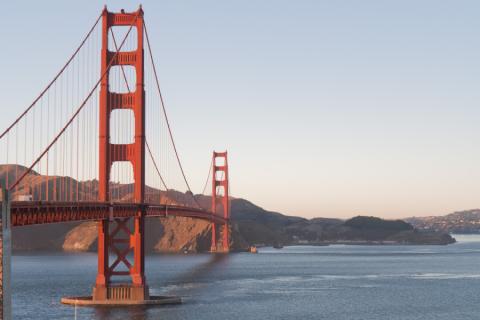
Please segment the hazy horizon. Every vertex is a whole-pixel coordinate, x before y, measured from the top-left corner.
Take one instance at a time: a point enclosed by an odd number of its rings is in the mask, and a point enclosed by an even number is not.
[[[179,1],[142,1],[151,40],[156,56],[161,84],[176,141],[194,192],[201,192],[213,151],[228,150],[232,196],[244,198],[268,210],[305,217],[327,217],[348,218],[359,214],[391,218],[440,215],[478,208],[480,168],[480,131],[479,124],[480,44],[478,40],[480,3],[475,1],[443,2],[428,0],[420,2],[411,0],[387,3],[379,0],[334,2],[270,0],[259,2],[231,1],[178,2]],[[4,41],[1,54],[2,115],[0,119],[0,132],[5,128],[26,108],[77,46],[102,9],[104,3],[51,1],[49,7],[40,2],[5,2],[2,34]],[[110,10],[136,10],[139,3],[128,1],[106,1]]]

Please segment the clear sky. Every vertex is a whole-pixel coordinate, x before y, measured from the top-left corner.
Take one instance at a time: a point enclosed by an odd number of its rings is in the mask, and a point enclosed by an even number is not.
[[[194,191],[200,192],[213,150],[229,150],[233,196],[243,197],[267,209],[307,217],[323,216],[342,217],[365,214],[391,218],[418,215],[446,214],[453,211],[480,207],[480,2],[475,0],[329,1],[325,0],[203,1],[143,1],[145,16],[156,57],[163,92],[179,149]],[[0,107],[0,128],[5,128],[32,100],[66,60],[103,8],[103,1],[3,1],[2,6],[0,60],[0,80],[2,99]],[[139,4],[134,1],[108,1],[110,10],[135,10]]]

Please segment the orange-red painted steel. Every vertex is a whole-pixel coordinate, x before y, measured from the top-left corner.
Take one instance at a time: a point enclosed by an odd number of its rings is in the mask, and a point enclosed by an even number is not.
[[[142,7],[132,13],[111,13],[104,9],[101,16],[102,23],[101,76],[99,81],[61,131],[32,165],[15,183],[13,187],[20,183],[35,165],[58,139],[79,113],[96,88],[100,83],[99,120],[99,172],[98,201],[91,202],[83,201],[72,202],[52,201],[15,201],[11,203],[11,219],[13,227],[74,221],[98,221],[98,270],[92,299],[103,300],[108,299],[108,292],[114,276],[131,276],[129,285],[135,292],[135,298],[141,300],[148,299],[148,288],[145,277],[144,229],[146,217],[167,217],[172,216],[187,217],[206,220],[212,222],[212,251],[217,251],[217,225],[222,227],[222,252],[228,252],[230,243],[229,225],[230,215],[229,189],[227,152],[213,152],[212,206],[211,211],[183,206],[160,205],[145,202],[145,100],[144,77],[144,24]],[[133,201],[129,203],[112,201],[110,190],[110,174],[113,163],[126,160],[132,164],[134,181]],[[110,138],[110,120],[111,112],[116,109],[127,109],[133,111],[135,124],[134,142],[130,144],[112,144]],[[136,73],[135,91],[126,93],[110,92],[109,83],[109,70],[111,66],[133,65]],[[136,29],[137,45],[135,51],[121,52],[112,52],[108,50],[108,34],[111,28],[116,26],[128,26]],[[53,186],[53,198],[58,200],[56,182]],[[170,135],[179,164],[180,160],[170,131]],[[182,167],[180,167],[188,189],[190,189]],[[115,256],[112,264],[109,260],[109,253]],[[217,165],[216,159],[223,159],[223,163]],[[133,261],[129,260],[130,253],[133,253]],[[128,271],[120,269],[123,265]],[[223,175],[218,180],[218,173]],[[167,119],[168,131],[170,126]],[[153,65],[156,79],[156,71]]]
[[[131,217],[135,217],[139,210],[145,211],[145,217],[161,217],[165,218],[177,216],[195,218],[210,221],[219,224],[229,223],[222,216],[214,215],[208,211],[191,207],[166,205],[127,203],[87,202],[53,202],[35,201],[31,202],[19,201],[15,201],[11,203],[11,219],[13,227],[18,227],[30,225],[60,223],[75,221],[96,221],[100,220]]]
[[[102,31],[101,74],[107,73],[101,80],[99,115],[99,201],[109,202],[111,198],[109,187],[110,181],[110,173],[113,163],[119,161],[127,161],[132,164],[134,180],[134,203],[144,204],[145,176],[145,103],[144,77],[143,24],[143,12],[141,7],[135,13],[111,13],[105,8],[102,15]],[[125,271],[117,271],[121,267],[126,266],[134,286],[147,288],[144,272],[144,223],[145,211],[143,206],[139,206],[137,212],[129,218],[133,219],[133,227],[126,219],[114,218],[113,220],[105,219],[99,222],[98,231],[99,235],[98,254],[98,272],[94,294],[98,295],[97,299],[104,299],[103,293],[110,284],[112,276],[125,274]],[[110,144],[110,115],[113,110],[118,108],[133,110],[135,125],[135,135],[133,144]],[[136,76],[135,92],[126,94],[110,92],[108,67],[118,65],[130,65],[135,68]],[[137,40],[137,47],[136,51],[115,53],[108,50],[108,34],[111,28],[116,26],[128,26],[136,28]],[[118,255],[113,264],[109,263],[109,250]],[[120,244],[127,235],[129,239],[129,247],[125,250],[124,245]],[[128,260],[127,256],[129,251],[133,251],[133,264]],[[126,102],[126,105],[119,105],[118,101]]]
[[[223,216],[224,221],[221,225],[223,229],[223,238],[222,244],[224,253],[230,251],[230,239],[228,222],[230,217],[229,185],[227,151],[223,152],[213,152],[212,167],[213,165],[212,174],[212,205],[211,210],[213,216],[218,216],[217,213],[220,206]],[[217,251],[217,237],[216,233],[217,229],[216,221],[212,220],[212,236],[211,251]],[[223,160],[221,164],[217,166],[217,159]],[[220,192],[219,188],[223,188],[222,192]]]

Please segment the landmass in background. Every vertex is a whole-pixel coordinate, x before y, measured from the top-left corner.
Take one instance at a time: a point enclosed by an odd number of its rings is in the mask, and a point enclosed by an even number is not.
[[[323,218],[306,219],[265,210],[244,199],[231,198],[231,216],[232,250],[243,251],[251,246],[324,245],[339,243],[350,244],[448,244],[456,241],[447,233],[448,230],[419,229],[402,220],[391,221],[373,217],[360,216],[347,220]],[[13,229],[13,250],[52,250],[83,251],[96,250],[97,222],[74,222],[70,223],[21,227]],[[210,224],[206,221],[180,217],[170,217],[166,218],[148,218],[146,225],[146,252],[202,252],[210,250]],[[11,196],[15,198],[32,192],[35,199],[35,191],[53,187],[54,177],[46,177],[33,172],[24,179],[25,183]],[[192,194],[179,192],[174,190],[162,191],[152,188],[146,188],[146,196],[172,204],[193,204]],[[0,165],[0,183],[4,182],[8,174],[9,181],[15,181],[15,176],[25,172],[25,167],[10,165]],[[128,202],[132,188],[127,185],[111,183],[111,190],[119,195],[120,199]],[[210,196],[194,195],[196,200],[203,208],[209,208],[211,201]],[[98,186],[98,181],[93,180],[78,183],[86,187],[80,189],[95,192]],[[72,182],[70,177],[58,177],[54,180],[60,184],[62,180]],[[82,196],[88,197],[88,193]]]

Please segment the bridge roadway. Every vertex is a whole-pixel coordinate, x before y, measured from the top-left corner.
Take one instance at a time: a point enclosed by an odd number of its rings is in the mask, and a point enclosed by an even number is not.
[[[141,204],[137,203],[130,203],[116,202],[112,203],[102,202],[68,202],[22,201],[13,201],[11,204],[11,223],[12,227],[40,224],[57,223],[76,221],[87,221],[131,217],[137,216],[143,209],[146,217],[165,217],[172,216],[187,217],[201,219],[216,223],[226,223],[228,220],[209,211],[201,209],[183,206],[169,205],[162,205],[145,203]]]

